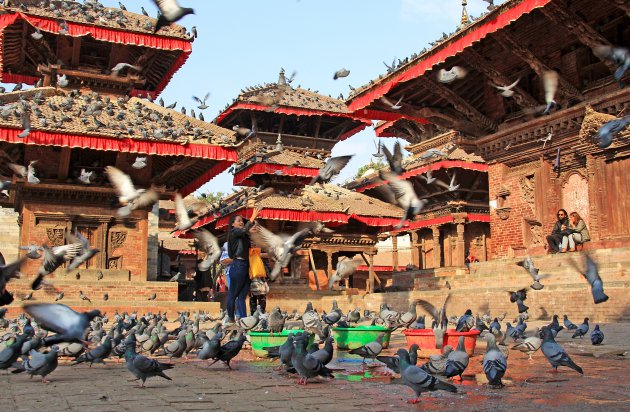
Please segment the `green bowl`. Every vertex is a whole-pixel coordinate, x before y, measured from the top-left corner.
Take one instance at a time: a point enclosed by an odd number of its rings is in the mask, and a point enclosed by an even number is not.
[[[343,350],[350,350],[355,349],[376,340],[379,334],[380,333],[384,333],[383,344],[383,349],[388,347],[391,334],[390,330],[382,326],[374,325],[376,326],[360,326],[349,328],[336,327],[332,329],[334,338],[338,349]]]
[[[302,330],[285,330],[280,333],[276,333],[272,334],[268,332],[249,332],[249,338],[252,348],[252,352],[259,357],[268,357],[268,352],[262,348],[268,347],[279,346],[286,342],[288,335],[291,333],[295,334],[305,332]],[[309,345],[314,342],[314,335],[310,334]]]

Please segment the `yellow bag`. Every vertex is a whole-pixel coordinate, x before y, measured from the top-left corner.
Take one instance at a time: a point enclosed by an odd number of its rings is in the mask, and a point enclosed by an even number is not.
[[[266,277],[266,272],[264,264],[261,257],[261,250],[258,248],[250,248],[249,257],[249,275],[250,279],[261,278]]]

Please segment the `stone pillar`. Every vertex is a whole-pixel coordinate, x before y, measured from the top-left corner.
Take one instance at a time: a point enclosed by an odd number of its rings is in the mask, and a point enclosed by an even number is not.
[[[329,251],[326,252],[327,258],[327,269],[326,274],[328,279],[330,279],[332,277],[333,273],[333,267],[332,263],[333,253]]]
[[[368,293],[373,293],[374,291],[375,274],[373,261],[374,263],[374,255],[370,253],[368,256],[369,275],[368,280],[367,289]]]
[[[464,236],[465,226],[463,222],[458,222],[456,227],[457,231],[456,245],[455,252],[455,258],[453,262],[453,266],[461,267],[465,266],[465,243]]]
[[[440,237],[439,226],[433,226],[432,229],[433,246],[434,268],[440,268],[441,255],[442,251],[441,252]]]
[[[6,264],[17,260],[19,252],[20,240],[20,228],[18,223],[19,213],[15,212],[12,208],[4,208],[0,207],[0,251],[5,260]]]
[[[420,268],[420,261],[418,237],[419,237],[418,232],[419,231],[413,231],[410,233],[411,243],[411,252],[412,262],[415,267]]]
[[[396,272],[398,271],[399,262],[398,255],[398,248],[397,235],[394,234],[391,238],[392,244],[392,261],[393,271]]]
[[[148,214],[148,231],[147,254],[147,275],[146,279],[149,281],[153,281],[157,280],[158,274],[158,264],[159,242],[158,238],[159,226],[159,203],[156,203]]]

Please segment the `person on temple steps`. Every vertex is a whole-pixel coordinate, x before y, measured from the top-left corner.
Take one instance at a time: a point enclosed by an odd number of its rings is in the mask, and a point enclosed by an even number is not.
[[[230,220],[230,229],[228,233],[228,253],[229,257],[232,261],[229,271],[229,285],[227,301],[228,322],[235,322],[235,307],[238,307],[239,314],[246,313],[246,298],[249,291],[250,278],[249,277],[249,255],[251,243],[249,233],[252,228],[254,222],[260,212],[259,208],[256,207],[249,220],[245,222],[243,217],[235,214]]]
[[[569,227],[563,234],[563,238],[561,246],[561,252],[574,251],[576,250],[576,243],[580,244],[590,240],[589,233],[586,224],[577,212],[571,212],[569,216]]]
[[[569,221],[567,213],[565,209],[559,209],[557,213],[557,220],[554,226],[551,234],[547,236],[548,252],[553,253],[558,253],[562,242],[563,236],[562,232],[569,228]]]

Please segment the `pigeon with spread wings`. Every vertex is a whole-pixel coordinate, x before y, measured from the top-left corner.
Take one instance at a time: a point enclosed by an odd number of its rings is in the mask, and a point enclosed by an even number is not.
[[[419,199],[415,191],[411,182],[399,179],[395,173],[390,172],[380,171],[379,175],[381,179],[387,182],[388,193],[388,201],[391,203],[397,203],[403,208],[405,212],[400,222],[395,228],[398,229],[402,228],[406,221],[411,219],[422,211],[428,202],[427,200]]]
[[[404,169],[402,166],[402,159],[403,159],[400,142],[397,141],[394,146],[394,153],[392,154],[386,146],[382,145],[382,150],[385,155],[387,160],[390,167],[390,170],[398,175],[402,175]]]
[[[198,266],[199,270],[204,271],[208,270],[211,266],[221,255],[221,248],[216,237],[211,233],[204,229],[196,229],[192,231],[199,244],[199,250],[205,252],[206,256],[204,260],[200,262]]]
[[[152,205],[159,200],[159,194],[154,190],[136,189],[130,177],[119,169],[112,166],[107,166],[105,171],[112,185],[115,189],[118,195],[118,201],[123,206],[117,210],[120,217],[127,217],[135,210]]]
[[[162,27],[167,26],[175,22],[189,14],[195,14],[193,8],[181,7],[176,0],[153,0],[154,4],[159,8],[160,12],[154,31],[154,33],[158,32]]]
[[[327,183],[345,167],[353,156],[354,155],[346,155],[344,156],[339,156],[330,158],[326,163],[319,171],[318,175],[310,182],[310,186],[316,183]]]
[[[38,271],[36,279],[32,283],[31,287],[34,291],[40,289],[45,276],[52,273],[64,263],[73,259],[82,251],[83,244],[79,242],[59,246],[51,247],[44,245],[44,255],[43,262]]]
[[[56,335],[45,338],[43,343],[47,346],[63,342],[78,343],[85,343],[85,336],[91,321],[96,317],[103,316],[99,310],[93,310],[89,312],[82,313],[78,313],[67,306],[62,304],[32,304],[24,306],[24,311],[34,319],[35,319],[40,327],[46,330],[56,333]]]
[[[269,277],[270,281],[275,281],[282,269],[288,265],[294,253],[298,250],[305,239],[313,233],[313,228],[307,228],[303,229],[290,236],[277,235],[264,227],[257,224],[250,233],[251,238],[254,243],[267,251],[268,254],[275,263]]]
[[[69,242],[73,244],[80,243],[82,246],[80,251],[74,258],[71,263],[67,268],[66,271],[70,271],[77,268],[101,251],[95,248],[90,248],[89,242],[87,238],[77,231],[76,236],[69,233],[66,236]]]

